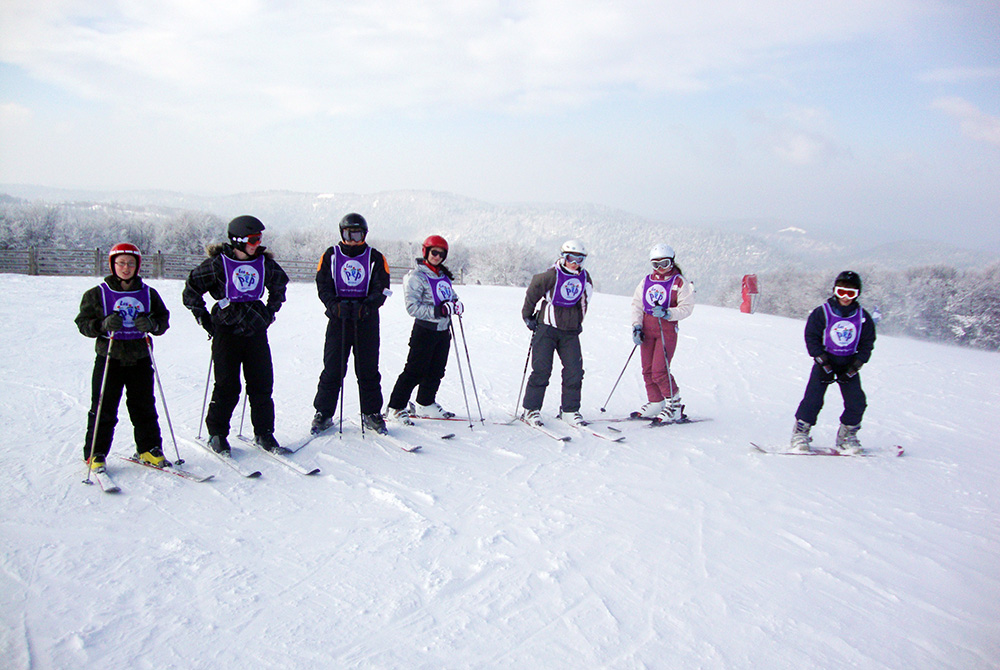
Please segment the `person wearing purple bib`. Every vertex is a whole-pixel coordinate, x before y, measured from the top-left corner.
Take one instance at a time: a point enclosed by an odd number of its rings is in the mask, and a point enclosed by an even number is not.
[[[328,319],[323,358],[323,370],[320,375],[313,404],[315,412],[310,431],[317,434],[331,427],[346,373],[348,356],[353,349],[356,376],[358,381],[362,419],[365,426],[380,433],[387,432],[381,411],[383,401],[379,368],[380,326],[378,310],[391,293],[388,261],[380,252],[367,245],[368,223],[359,213],[349,213],[339,222],[340,244],[326,249],[317,268],[316,281],[319,297],[325,306]]]
[[[559,259],[547,270],[533,276],[527,289],[521,315],[527,327],[533,331],[531,349],[532,371],[528,379],[522,404],[525,411],[523,418],[528,424],[541,425],[541,410],[552,369],[554,354],[558,353],[563,366],[562,373],[561,402],[559,418],[575,426],[587,425],[580,413],[582,382],[584,374],[582,353],[579,337],[593,287],[592,278],[582,266],[587,256],[584,244],[578,240],[568,240],[561,247]]]
[[[648,401],[633,416],[651,419],[657,423],[669,423],[681,421],[684,417],[679,389],[670,367],[677,344],[679,321],[690,316],[694,308],[693,285],[683,277],[681,269],[676,265],[674,249],[666,244],[655,244],[648,255],[653,271],[638,284],[632,299],[632,341],[640,347],[642,374]]]
[[[827,387],[836,381],[839,385],[844,403],[835,444],[836,450],[849,454],[861,453],[862,449],[857,436],[867,404],[859,372],[871,357],[876,337],[875,323],[868,312],[861,307],[858,301],[862,287],[861,278],[855,271],[844,271],[837,276],[833,289],[833,296],[810,313],[805,329],[805,341],[807,350],[814,362],[803,398],[798,407],[791,440],[791,449],[800,452],[810,452],[811,438],[809,434],[823,406]]]
[[[415,319],[409,341],[409,352],[405,365],[394,386],[387,405],[386,418],[402,424],[412,424],[409,399],[414,387],[418,390],[413,407],[414,416],[442,419],[454,417],[454,413],[444,410],[436,400],[436,394],[444,376],[450,348],[451,334],[449,328],[452,314],[461,315],[465,308],[454,291],[452,284],[453,275],[444,264],[448,251],[448,242],[438,234],[426,238],[422,246],[422,257],[416,260],[416,267],[407,274],[404,280],[404,300],[407,313]]]
[[[88,290],[82,298],[79,315],[74,319],[81,334],[96,339],[96,358],[92,376],[92,399],[87,425],[84,457],[94,471],[104,467],[112,443],[122,394],[126,394],[126,405],[133,427],[137,455],[143,461],[160,466],[166,463],[162,450],[162,441],[155,404],[154,376],[147,335],[163,335],[169,326],[169,312],[157,292],[143,282],[140,276],[141,252],[135,245],[120,242],[109,250],[109,274],[101,285]],[[100,403],[100,417],[96,413]]]
[[[211,402],[205,420],[209,436],[209,446],[218,453],[229,456],[231,450],[228,440],[231,418],[241,393],[240,370],[244,376],[255,441],[261,448],[277,453],[285,452],[274,437],[273,366],[267,331],[285,300],[289,277],[261,243],[264,225],[257,217],[242,215],[233,219],[227,226],[228,244],[211,245],[207,250],[209,257],[190,272],[183,291],[183,302],[210,337],[215,381]],[[203,296],[206,292],[216,301],[210,313]]]

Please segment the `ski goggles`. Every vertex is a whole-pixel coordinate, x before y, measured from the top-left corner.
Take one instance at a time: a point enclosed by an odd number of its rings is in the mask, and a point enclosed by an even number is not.
[[[258,244],[261,242],[262,236],[261,234],[252,234],[245,237],[239,238],[233,238],[233,241],[237,243],[254,244]]]
[[[837,298],[848,299],[855,299],[860,295],[860,290],[856,288],[843,286],[834,286],[834,294]]]
[[[365,240],[367,233],[368,232],[361,228],[346,228],[341,231],[342,240],[345,241],[359,242]]]
[[[661,269],[668,269],[673,266],[674,262],[672,258],[665,258],[661,259],[655,259],[651,260],[651,263],[654,268]]]
[[[568,263],[575,263],[578,265],[582,265],[586,258],[586,254],[567,253],[563,253],[562,258]]]

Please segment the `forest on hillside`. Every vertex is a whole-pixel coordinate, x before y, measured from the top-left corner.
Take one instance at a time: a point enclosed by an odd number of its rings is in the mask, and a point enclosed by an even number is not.
[[[908,336],[990,350],[1000,350],[1000,263],[988,267],[961,270],[945,265],[926,265],[906,268],[854,267],[864,278],[863,305],[878,318],[880,333]],[[210,243],[223,241],[226,222],[211,213],[145,207],[140,211],[97,203],[90,207],[38,204],[2,196],[0,200],[0,249],[49,248],[74,249],[108,248],[119,241],[128,241],[149,252],[201,254]],[[453,243],[447,264],[468,283],[525,287],[532,274],[546,267],[553,260],[528,245],[501,240],[473,248]],[[784,269],[757,273],[761,292],[756,308],[758,312],[802,319],[831,293],[832,276],[829,270]],[[336,241],[335,230],[317,229],[267,232],[264,243],[280,259],[313,260]],[[419,241],[382,239],[373,235],[370,241],[395,265],[408,265],[419,253]],[[730,274],[711,295],[698,295],[699,302],[734,308],[739,306],[741,276]],[[719,276],[720,269],[711,267],[685,268],[690,275]]]

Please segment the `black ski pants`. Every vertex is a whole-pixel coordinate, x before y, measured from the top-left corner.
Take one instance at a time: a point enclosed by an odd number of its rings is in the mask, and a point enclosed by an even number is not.
[[[821,366],[814,364],[807,385],[804,396],[798,407],[795,415],[797,419],[815,426],[819,414],[824,404],[824,398],[828,387],[836,382],[840,389],[844,403],[844,410],[839,420],[843,425],[852,426],[860,424],[867,406],[866,397],[861,384],[860,373],[849,378],[844,374],[826,373]]]
[[[124,365],[116,359],[110,358],[100,417],[97,421],[97,440],[93,447],[94,454],[105,456],[110,452],[115,427],[118,420],[118,410],[123,392],[126,396],[126,405],[133,428],[137,452],[144,452],[156,447],[162,447],[162,441],[155,404],[154,387],[154,373],[150,358],[146,357],[131,365]],[[84,459],[88,457],[93,439],[98,406],[101,395],[101,385],[107,357],[98,355],[96,359],[92,376],[92,400],[88,418],[84,451]]]
[[[393,388],[388,405],[390,409],[405,409],[413,389],[417,387],[416,404],[427,406],[435,402],[437,392],[444,376],[450,349],[451,336],[449,330],[442,331],[427,328],[415,323],[411,332],[407,361]]]
[[[209,435],[229,436],[232,413],[239,401],[242,389],[240,378],[241,367],[246,383],[247,397],[251,412],[251,421],[255,435],[273,433],[275,417],[272,395],[273,389],[273,364],[266,330],[250,336],[236,335],[222,327],[218,327],[212,340],[212,351],[215,383],[211,401],[206,418],[206,425]]]
[[[579,337],[581,330],[562,330],[540,323],[534,332],[532,340],[532,371],[528,379],[523,402],[524,410],[541,410],[552,369],[554,354],[558,353],[562,366],[561,411],[576,412],[580,409],[583,378],[584,374],[582,352]]]
[[[379,369],[380,330],[378,312],[374,310],[370,316],[361,320],[332,318],[328,321],[324,350],[324,369],[320,375],[313,407],[325,416],[332,416],[335,412],[347,369],[347,362],[352,349],[354,353],[354,367],[359,386],[360,408],[362,414],[380,413],[383,402]]]

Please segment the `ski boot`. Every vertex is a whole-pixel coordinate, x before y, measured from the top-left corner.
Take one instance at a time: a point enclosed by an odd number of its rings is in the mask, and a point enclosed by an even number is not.
[[[310,433],[313,435],[318,435],[333,426],[333,419],[332,415],[326,415],[318,411],[315,414],[311,424]]]
[[[538,427],[544,425],[541,419],[541,415],[539,410],[526,410],[522,417],[523,421],[529,425]]]
[[[149,464],[155,467],[167,467],[172,466],[170,462],[166,460],[160,447],[154,447],[146,451],[137,453],[136,458],[141,461]]]
[[[106,466],[106,457],[102,454],[95,454],[89,459],[88,464],[91,471],[101,471],[105,470]]]
[[[216,453],[222,456],[231,456],[231,449],[227,439],[225,436],[217,435],[209,436],[208,446]]]
[[[414,416],[419,417],[437,419],[449,419],[455,417],[455,413],[444,410],[436,401],[428,405],[415,404],[412,412]]]
[[[681,422],[685,417],[683,411],[684,407],[681,403],[681,399],[679,395],[675,395],[669,399],[669,402],[665,402],[665,406],[653,419],[652,423],[657,424],[667,424]]]
[[[660,401],[651,401],[646,403],[637,411],[631,412],[630,417],[636,419],[654,419],[664,408],[666,402],[662,400]]]
[[[559,418],[568,424],[575,427],[580,428],[588,425],[588,422],[584,420],[579,411],[574,412],[560,411]]]
[[[862,446],[856,434],[861,428],[860,424],[852,426],[841,424],[838,429],[835,445],[836,450],[842,454],[849,455],[860,455],[863,451]]]
[[[290,450],[280,446],[276,439],[274,438],[273,433],[263,433],[261,434],[256,434],[254,438],[254,444],[266,451],[279,455],[286,455],[290,453]]]
[[[808,453],[811,451],[810,446],[812,439],[809,434],[812,425],[797,419],[793,428],[789,451],[797,453]]]
[[[410,417],[410,412],[406,409],[402,409],[388,408],[385,415],[385,420],[402,425],[412,426],[414,423]]]
[[[379,434],[388,434],[385,422],[380,413],[376,412],[368,414],[362,414],[362,424],[364,427],[374,431]]]

